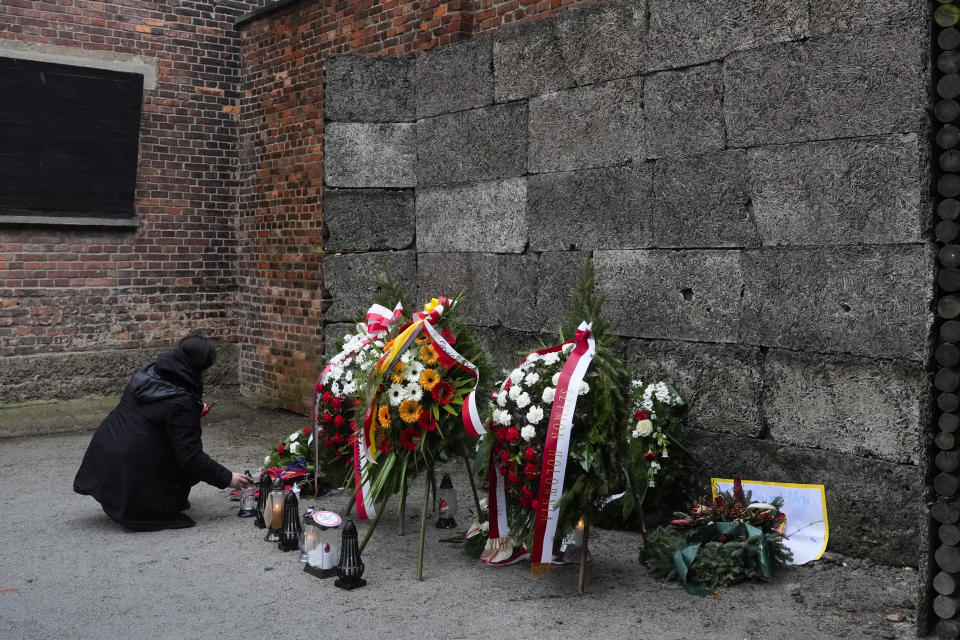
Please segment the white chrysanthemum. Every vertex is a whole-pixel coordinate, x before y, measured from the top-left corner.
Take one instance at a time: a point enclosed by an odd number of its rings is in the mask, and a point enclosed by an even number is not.
[[[347,370],[345,375],[344,378],[347,382],[349,382],[353,380],[353,369],[348,369],[350,370]]]
[[[583,381],[581,381],[580,386],[578,390],[578,395],[583,395],[587,394],[590,390],[590,388],[589,384]]]
[[[520,385],[523,378],[524,374],[522,370],[518,368],[513,370],[510,375],[511,384],[515,386]]]
[[[270,458],[269,454],[268,456],[265,456],[264,460],[264,464],[268,464],[270,459]]]
[[[557,352],[551,352],[543,356],[543,361],[545,365],[552,365],[558,363],[560,358]]]
[[[356,390],[356,381],[351,381],[343,385],[342,392],[343,390],[344,395],[348,395],[353,394]]]
[[[522,438],[526,441],[530,441],[536,434],[535,428],[531,425],[525,425],[521,430],[520,434]]]
[[[402,401],[406,399],[406,389],[400,384],[395,383],[390,385],[387,391],[389,402],[391,406],[398,406]]]
[[[508,393],[509,398],[515,401],[522,392],[522,388],[516,385],[512,385]]]
[[[635,379],[630,382],[632,388],[638,388],[643,386],[643,381],[639,379]]]
[[[425,369],[425,366],[420,362],[416,360],[407,365],[405,372],[406,379],[411,383],[418,383],[421,375]]]
[[[330,386],[330,391],[333,396],[341,396],[341,385],[337,382],[333,382]]]
[[[551,387],[548,387],[543,390],[542,394],[542,398],[543,402],[547,403],[551,403],[554,401],[555,393],[555,388]]]
[[[560,377],[560,372],[558,371],[553,375],[552,379],[552,383],[555,388],[558,385]]]
[[[289,448],[289,453],[296,456],[302,447],[301,443],[297,442],[292,442]]]
[[[288,437],[288,441],[292,443],[293,442],[295,442],[298,438],[301,432],[297,431],[292,434]]]
[[[499,425],[509,425],[511,421],[511,417],[508,411],[498,409],[493,411],[492,417],[495,423]]]
[[[354,335],[349,333],[345,334],[344,334],[343,338],[344,344],[346,344],[350,342],[354,339]]]
[[[526,418],[528,422],[534,425],[538,424],[542,420],[544,416],[544,411],[540,405],[532,405],[526,414]]]
[[[501,392],[497,394],[496,403],[501,407],[505,407],[507,402],[508,396],[508,392]]]
[[[406,394],[407,399],[412,400],[418,402],[422,399],[423,393],[423,389],[418,382],[410,382],[405,386]]]
[[[522,409],[526,407],[531,404],[531,399],[528,393],[522,392],[516,399],[516,403],[518,408]]]
[[[536,384],[539,380],[539,375],[535,372],[530,372],[524,377],[524,381],[527,386],[530,387]]]
[[[400,358],[401,362],[405,364],[409,364],[413,360],[413,356],[412,352],[408,349],[402,354]]]

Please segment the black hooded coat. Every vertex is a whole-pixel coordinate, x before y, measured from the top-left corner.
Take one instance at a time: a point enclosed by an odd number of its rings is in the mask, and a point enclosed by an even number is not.
[[[133,530],[153,530],[193,526],[194,521],[180,511],[189,508],[187,497],[192,486],[202,481],[221,489],[230,485],[233,473],[206,455],[202,447],[200,421],[202,406],[202,371],[210,362],[200,365],[181,347],[177,347],[135,373],[125,390],[119,404],[99,426],[93,437],[74,480],[74,491],[94,497],[111,519]]]

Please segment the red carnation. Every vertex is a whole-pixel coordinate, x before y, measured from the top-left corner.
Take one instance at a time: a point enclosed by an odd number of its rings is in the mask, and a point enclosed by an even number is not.
[[[331,413],[329,412],[325,412],[322,418],[323,422],[328,423],[332,422],[333,421],[333,417]]]
[[[435,401],[441,406],[449,404],[454,399],[455,393],[455,389],[452,384],[446,381],[439,381],[434,387],[432,391],[432,395]]]
[[[280,444],[277,449],[278,453],[284,453],[286,448],[284,444]]]
[[[522,488],[523,493],[527,498],[531,498],[535,495],[533,491],[529,489],[526,485],[523,485]]]
[[[538,499],[533,499],[531,502],[531,508],[535,511],[538,509],[539,503]]]
[[[324,443],[327,449],[331,449],[334,448],[334,443],[332,439],[328,436],[324,436]]]
[[[520,484],[520,478],[515,472],[511,471],[508,474],[508,480],[513,484]]]
[[[441,332],[441,336],[451,345],[455,344],[456,340],[454,334],[448,329],[443,329]]]
[[[334,423],[335,427],[340,428],[342,428],[346,423],[346,422],[342,415],[338,414],[339,415],[336,415],[334,419]]]
[[[532,463],[527,463],[524,470],[525,475],[529,478],[534,478],[538,476],[540,472],[540,470],[538,466]]]
[[[356,426],[356,421],[354,420],[350,420],[349,425],[351,429],[354,429]]]
[[[522,496],[518,498],[518,499],[521,505],[529,508],[530,504],[530,500],[528,497]]]
[[[456,364],[456,361],[441,351],[437,352],[438,363],[443,369],[448,370]]]
[[[329,391],[325,393],[324,394],[322,398],[324,403],[329,404],[331,401],[332,394]]]
[[[343,435],[339,433],[338,433],[334,435],[333,440],[337,445],[340,445],[344,443],[345,439]]]
[[[315,386],[315,391],[319,393],[319,392],[323,391],[323,385],[321,385],[318,381]]]
[[[508,442],[514,443],[518,441],[520,434],[518,430],[514,428],[508,428],[506,434],[506,438]]]
[[[303,430],[303,434],[309,434],[311,430],[311,427],[304,427]]]
[[[509,461],[510,459],[510,452],[505,449],[501,451],[499,456],[501,461],[505,463]]]
[[[341,408],[342,403],[340,398],[338,397],[334,397],[331,402],[331,404],[334,408],[339,409]]]
[[[379,450],[383,455],[389,454],[391,446],[390,447],[390,442],[389,438],[384,438],[382,442],[379,446]]]
[[[427,411],[422,411],[418,420],[418,424],[423,430],[428,432],[436,430],[437,424],[431,412]]]
[[[496,433],[496,437],[498,441],[503,442],[507,439],[507,431],[504,427],[499,427]]]
[[[415,450],[420,439],[420,432],[412,427],[408,427],[401,432],[400,437],[401,444],[406,450],[411,451]]]
[[[524,455],[526,460],[530,462],[535,462],[537,459],[537,454],[536,450],[532,447],[528,446],[526,450]]]
[[[634,417],[637,420],[645,420],[648,418],[648,414],[645,411],[639,410],[635,412]]]
[[[648,452],[644,454],[644,459],[649,462],[651,461],[655,461],[657,458],[656,454],[652,452]]]

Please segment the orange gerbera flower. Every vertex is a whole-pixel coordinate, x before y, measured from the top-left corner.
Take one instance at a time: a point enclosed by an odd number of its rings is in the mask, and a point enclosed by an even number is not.
[[[437,364],[438,360],[437,354],[432,344],[425,344],[420,347],[419,354],[419,359],[425,363],[431,365]]]
[[[402,374],[398,373],[391,376],[393,377],[391,378],[393,382],[398,384],[402,384],[406,381],[406,377]]]
[[[403,372],[405,368],[405,364],[403,362],[398,360],[394,365],[394,372],[398,374],[399,374]]]
[[[385,429],[389,429],[391,426],[391,420],[388,406],[381,406],[378,412],[378,417],[380,425]]]
[[[415,343],[419,345],[424,343],[429,341],[429,337],[425,336],[421,334],[421,335],[415,338]]]
[[[422,408],[420,404],[412,400],[404,400],[399,406],[398,411],[401,419],[407,423],[418,423]]]
[[[431,391],[439,383],[440,379],[439,373],[435,370],[427,368],[422,373],[419,379],[419,384],[427,391]]]

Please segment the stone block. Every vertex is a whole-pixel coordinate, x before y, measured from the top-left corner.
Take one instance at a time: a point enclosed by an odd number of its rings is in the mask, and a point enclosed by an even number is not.
[[[885,0],[878,2],[874,0],[810,0],[810,32],[814,34],[836,31],[849,31],[888,22],[903,21],[910,21],[915,24],[922,24],[926,17],[926,7],[924,3],[911,0]]]
[[[571,298],[590,253],[584,251],[543,252],[540,257],[537,304],[537,312],[540,317],[540,329],[547,334],[557,334],[560,326],[564,323],[571,310]]]
[[[729,143],[732,147],[893,133],[926,131],[926,117],[928,62],[927,40],[919,28],[893,25],[852,33],[840,33],[813,38],[803,43],[778,44],[736,54],[726,59],[724,65],[724,109]]]
[[[326,121],[377,122],[409,122],[415,120],[416,100],[413,81],[414,59],[407,58],[379,56],[370,58],[349,55],[331,57],[326,61],[324,103]]]
[[[749,150],[749,170],[754,213],[764,245],[825,245],[917,243],[926,240],[929,213],[926,194],[928,189],[927,146],[921,145],[915,134],[762,147]]]
[[[417,55],[416,68],[417,117],[421,118],[468,109],[487,106],[493,103],[492,38],[478,38],[435,48]]]
[[[502,30],[494,36],[493,51],[494,95],[497,102],[508,102],[574,86],[576,81],[565,60],[554,20],[550,19],[524,23],[516,27]]]
[[[620,164],[644,155],[643,77],[633,77],[545,95],[530,101],[529,169],[531,173],[552,172]]]
[[[646,0],[615,0],[579,10],[566,11],[555,18],[556,31],[563,60],[577,85],[635,75],[641,72],[646,54]]]
[[[417,175],[421,186],[465,182],[472,182],[520,176],[526,172],[527,154],[527,107],[525,103],[513,103],[434,117],[420,120],[417,138]]]
[[[595,251],[594,258],[598,291],[605,296],[604,313],[619,334],[626,336],[730,343],[739,341],[738,330],[741,312],[741,293],[744,282],[739,252],[718,250],[660,251],[653,250]]]
[[[496,294],[500,302],[498,318],[500,324],[511,329],[527,331],[539,331],[542,322],[537,303],[539,292],[543,283],[540,268],[540,256],[530,253],[524,254],[502,254],[497,256],[497,287]]]
[[[411,248],[414,241],[415,219],[415,203],[413,190],[354,189],[325,189],[324,194],[324,219],[330,233],[326,246],[327,251],[346,250],[368,251]]]
[[[721,59],[733,52],[769,43],[793,40],[806,36],[808,29],[808,4],[806,0],[786,0],[774,3],[764,0],[712,0],[708,2],[690,2],[686,0],[649,0],[649,22],[647,69],[677,68]]]
[[[722,110],[723,104],[722,66],[718,63],[676,71],[666,71],[647,76],[644,88],[644,107],[646,114],[646,133],[645,148],[646,156],[650,158],[685,156],[725,148],[725,136]]]
[[[351,187],[358,188],[381,187],[399,188],[416,186],[416,145],[415,124],[330,123],[326,126],[324,153],[326,185],[336,187]]]
[[[829,546],[831,550],[853,556],[868,557],[877,562],[900,566],[915,566],[926,561],[925,555],[928,517],[924,504],[925,482],[923,468],[827,451],[822,451],[766,440],[760,440],[696,430],[685,434],[685,442],[701,463],[699,467],[702,486],[708,486],[709,477],[730,478],[736,476],[752,480],[825,485],[830,532]]]
[[[491,327],[479,326],[471,327],[478,342],[490,358],[494,372],[494,382],[498,384],[503,381],[512,369],[521,362],[524,356],[531,351],[541,348],[541,339],[549,344],[553,344],[551,337],[541,334],[519,331],[502,327]],[[482,398],[478,397],[478,409],[481,416],[486,416],[486,410],[490,396]]]
[[[923,458],[922,448],[928,415],[929,380],[922,364],[897,361],[854,358],[771,350],[767,355],[763,370],[764,386],[763,410],[773,439],[782,442],[866,457],[876,457],[894,462],[920,464]]]
[[[687,409],[685,424],[692,428],[755,437],[761,436],[764,425],[760,408],[762,389],[762,357],[758,348],[735,345],[666,341],[628,340],[627,359],[644,382],[662,380],[673,385],[686,403]]]
[[[751,214],[751,200],[747,170],[747,154],[740,149],[687,158],[662,160],[656,163],[653,175],[650,230],[653,246],[682,248],[701,247],[750,247],[759,245],[759,236],[756,223]]]
[[[572,249],[602,249],[641,248],[650,246],[652,235],[652,219],[661,215],[651,205],[652,172],[648,164],[578,171],[540,174],[528,177],[528,217],[531,249],[535,251],[552,251]]]
[[[324,285],[334,302],[324,315],[324,322],[354,322],[360,320],[370,305],[377,286],[377,282],[386,268],[409,291],[415,291],[417,264],[417,257],[414,251],[391,251],[347,254],[327,254],[323,262]]]
[[[479,252],[518,253],[523,251],[527,241],[526,198],[527,189],[525,179],[513,179],[504,181],[418,189],[416,205],[418,251],[424,252]]]
[[[356,323],[325,323],[324,328],[324,347],[325,349],[324,358],[327,359],[337,354],[342,346],[342,339],[347,333],[352,334],[356,332]]]
[[[469,325],[486,326],[498,325],[499,307],[503,302],[497,298],[498,279],[497,274],[498,257],[491,253],[432,253],[419,255],[418,264],[418,299],[425,301],[435,297],[444,296],[452,298],[463,292],[463,296],[457,308],[463,321]]]
[[[927,341],[933,317],[929,307],[933,291],[934,249],[931,245],[889,245],[885,246],[839,247],[746,251],[743,255],[744,304],[741,342],[766,346],[827,353],[846,353],[868,357],[899,358],[925,362],[928,355]]]

